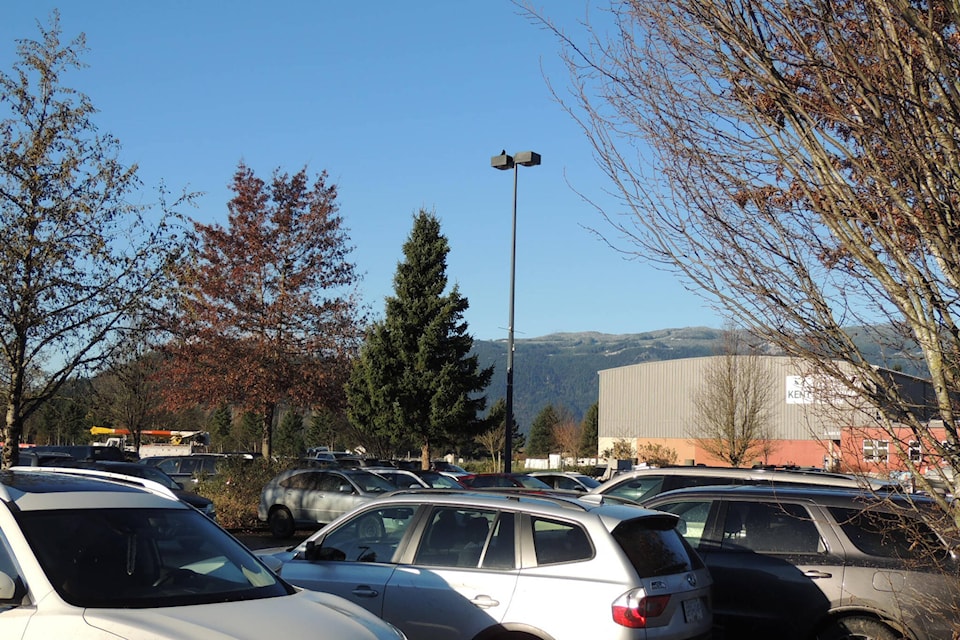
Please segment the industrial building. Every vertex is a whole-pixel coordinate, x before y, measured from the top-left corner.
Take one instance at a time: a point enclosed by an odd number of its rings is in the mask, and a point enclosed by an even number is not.
[[[810,371],[798,359],[776,356],[742,356],[755,359],[768,378],[771,391],[767,424],[770,436],[757,459],[745,462],[748,466],[753,464],[810,466],[838,469],[864,468],[864,463],[887,463],[890,458],[890,444],[879,430],[871,412],[856,409],[853,402],[823,401],[824,378]],[[721,464],[698,445],[698,413],[695,400],[720,360],[731,356],[717,356],[658,361],[599,371],[599,452],[612,450],[617,440],[626,440],[636,451],[645,444],[659,444],[676,451],[679,464]],[[916,398],[929,394],[929,383],[891,371],[887,374],[897,379],[897,384]]]

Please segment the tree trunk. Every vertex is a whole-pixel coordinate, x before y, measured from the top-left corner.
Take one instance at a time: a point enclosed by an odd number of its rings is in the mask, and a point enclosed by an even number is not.
[[[421,468],[424,470],[430,470],[430,465],[431,459],[430,446],[429,442],[425,442],[422,446],[421,457]]]
[[[261,448],[261,452],[264,458],[268,460],[272,458],[272,447],[273,421],[275,410],[275,404],[271,403],[267,403],[264,407],[263,426]]]

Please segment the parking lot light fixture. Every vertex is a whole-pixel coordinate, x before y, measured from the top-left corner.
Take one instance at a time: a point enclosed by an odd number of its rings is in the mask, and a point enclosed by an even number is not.
[[[503,149],[499,155],[491,157],[491,167],[500,170],[514,169],[511,248],[511,258],[509,292],[508,342],[507,350],[505,416],[504,473],[512,473],[512,435],[513,413],[513,372],[514,350],[514,312],[515,290],[516,252],[517,198],[517,189],[518,167],[522,166],[529,167],[541,165],[541,154],[531,151],[523,151],[510,156]]]

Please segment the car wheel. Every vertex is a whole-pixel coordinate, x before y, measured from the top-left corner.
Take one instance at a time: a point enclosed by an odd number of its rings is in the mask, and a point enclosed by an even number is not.
[[[817,636],[817,640],[903,640],[904,636],[879,620],[873,618],[856,616],[850,616],[838,619],[833,622]]]
[[[272,536],[276,538],[289,538],[295,533],[295,524],[291,512],[285,507],[280,506],[273,509],[268,516],[268,525]]]

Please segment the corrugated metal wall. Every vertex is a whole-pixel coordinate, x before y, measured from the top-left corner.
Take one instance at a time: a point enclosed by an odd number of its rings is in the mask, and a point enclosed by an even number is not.
[[[711,362],[724,356],[717,356],[652,362],[599,371],[599,436],[611,438],[686,438],[695,433],[694,397],[702,388],[705,373]],[[771,382],[771,434],[774,439],[798,440],[814,438],[839,440],[840,427],[852,421],[853,409],[840,410],[820,404],[787,402],[788,378],[801,376],[798,361],[789,357],[761,356],[761,363],[769,369]]]

